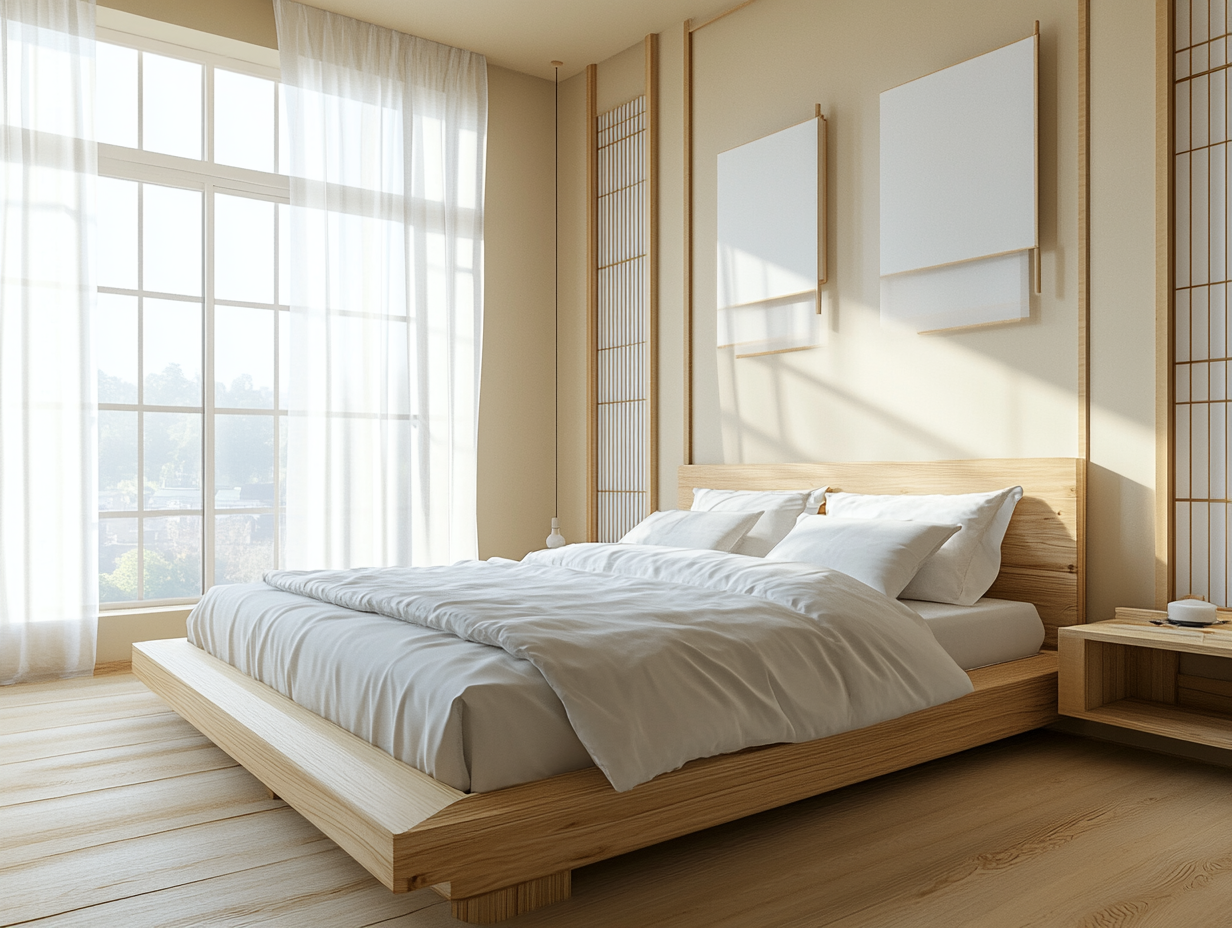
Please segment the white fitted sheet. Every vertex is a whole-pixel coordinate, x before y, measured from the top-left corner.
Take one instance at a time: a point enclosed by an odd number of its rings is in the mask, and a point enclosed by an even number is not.
[[[903,603],[924,618],[939,643],[963,670],[1030,657],[1038,652],[1044,640],[1044,627],[1032,603],[983,598],[971,607],[903,599]]]

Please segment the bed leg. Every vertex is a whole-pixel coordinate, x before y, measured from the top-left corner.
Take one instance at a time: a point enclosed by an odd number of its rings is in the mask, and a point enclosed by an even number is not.
[[[569,898],[571,894],[571,870],[563,870],[558,872],[490,892],[463,898],[451,898],[451,912],[454,918],[472,924],[485,925],[501,921]]]

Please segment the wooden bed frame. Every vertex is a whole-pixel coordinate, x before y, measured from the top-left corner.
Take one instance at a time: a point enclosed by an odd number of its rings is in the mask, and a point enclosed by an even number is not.
[[[479,925],[494,922],[569,897],[571,870],[600,860],[1042,726],[1057,718],[1056,650],[970,672],[976,690],[960,699],[870,727],[810,742],[766,746],[691,762],[622,794],[614,791],[596,767],[488,793],[464,794],[401,762],[181,639],[135,644],[132,669],[152,690],[395,892],[431,886],[451,900],[454,917]],[[1057,627],[1082,621],[1082,523],[1084,472],[1082,460],[1065,458],[913,463],[688,466],[680,468],[680,503],[687,507],[693,486],[756,489],[800,488],[824,485],[856,492],[976,492],[1022,483],[1025,492],[1005,537],[1002,571],[990,594],[1036,603],[1054,649]]]

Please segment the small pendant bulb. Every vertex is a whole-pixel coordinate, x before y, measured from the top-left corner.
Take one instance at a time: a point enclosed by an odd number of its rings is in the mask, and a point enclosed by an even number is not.
[[[551,519],[551,532],[546,540],[546,544],[549,549],[557,548],[566,545],[566,540],[559,530],[559,520],[555,517]]]

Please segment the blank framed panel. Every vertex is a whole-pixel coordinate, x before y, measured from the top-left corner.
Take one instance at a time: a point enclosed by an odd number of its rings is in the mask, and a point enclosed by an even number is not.
[[[819,279],[824,277],[824,234],[820,227],[824,198],[825,119],[819,116],[718,155],[717,230],[717,285],[720,345],[746,340],[746,332],[757,332],[756,341],[763,341],[781,326],[777,319],[762,323],[753,319],[756,310],[778,311],[783,303],[800,304],[808,301],[815,312]],[[798,336],[787,339],[798,347]]]
[[[1031,37],[883,92],[880,96],[880,267],[882,276],[935,267],[1037,247],[1037,95],[1038,36]]]
[[[1030,316],[1030,251],[1020,251],[1006,255],[999,255],[956,264],[881,277],[881,320],[883,326],[903,326],[922,334],[957,328],[1020,321]]]

